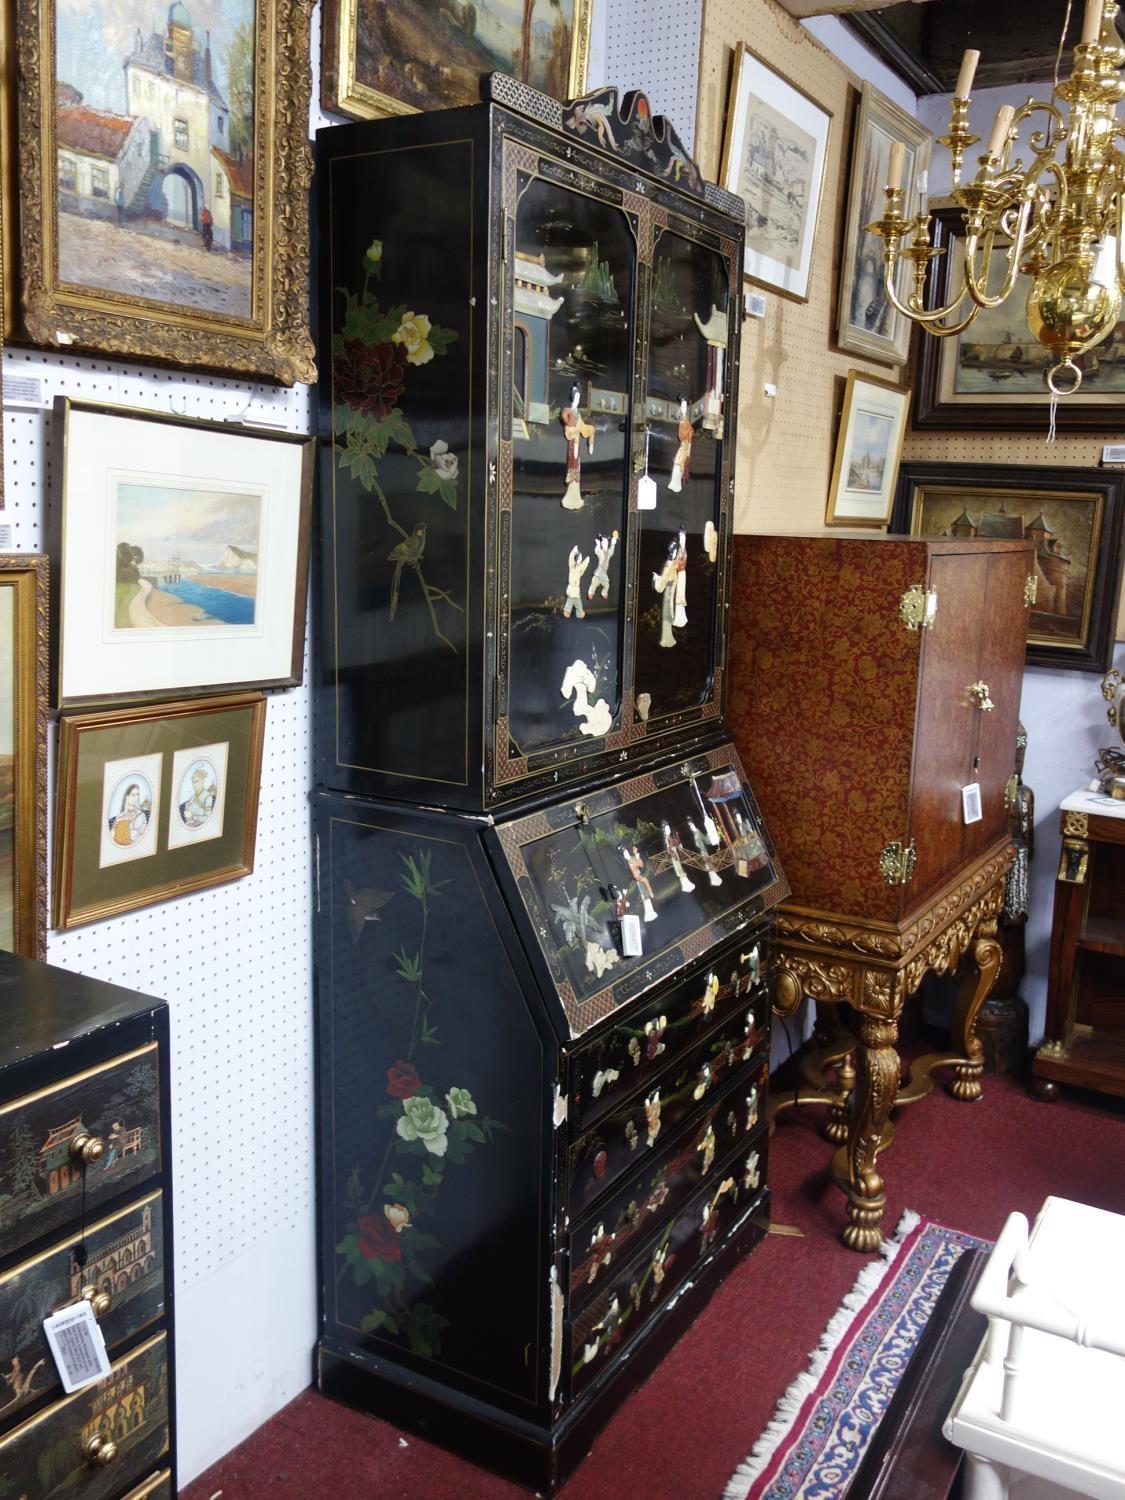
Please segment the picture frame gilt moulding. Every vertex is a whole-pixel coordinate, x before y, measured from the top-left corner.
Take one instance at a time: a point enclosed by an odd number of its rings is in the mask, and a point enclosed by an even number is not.
[[[62,503],[58,702],[61,708],[253,686],[289,687],[302,681],[315,439],[303,435],[192,419],[57,398]]]
[[[750,281],[798,301],[807,301],[813,248],[821,207],[833,114],[740,42],[735,49],[728,102],[719,183],[746,202],[745,275]]]
[[[481,76],[498,70],[565,102],[585,94],[593,0],[559,0],[539,7],[541,15],[537,25],[533,0],[523,0],[521,22],[518,7],[499,0],[457,0],[440,7],[431,0],[322,0],[321,93],[323,108],[358,120],[477,103]]]
[[[265,698],[258,692],[61,716],[53,874],[53,926],[64,930],[243,877],[253,872],[265,717]]]
[[[826,525],[885,528],[890,518],[909,409],[910,391],[890,382],[850,370],[847,379],[825,520]]]
[[[909,461],[901,465],[892,523],[894,531],[919,536],[1029,537],[1036,542],[1036,596],[1031,606],[1026,664],[1103,673],[1111,666],[1123,564],[1123,529],[1125,525],[1125,471],[1063,467],[959,464]]]
[[[191,0],[153,7],[144,0],[13,0],[18,94],[15,167],[20,305],[11,309],[9,337],[43,346],[148,360],[288,385],[316,380],[308,311],[311,69],[308,44],[313,0],[206,0],[206,28],[191,16]]]
[[[44,958],[47,905],[46,838],[47,773],[49,563],[47,557],[34,554],[0,554],[0,948],[31,958]]]
[[[855,124],[841,263],[837,317],[837,339],[841,348],[861,356],[898,365],[907,364],[912,324],[892,307],[883,287],[883,245],[880,238],[865,227],[882,216],[892,144],[899,143],[904,149],[905,218],[911,218],[919,211],[920,175],[928,171],[931,134],[869,83],[864,83]],[[903,262],[898,289],[904,295],[909,267]]]

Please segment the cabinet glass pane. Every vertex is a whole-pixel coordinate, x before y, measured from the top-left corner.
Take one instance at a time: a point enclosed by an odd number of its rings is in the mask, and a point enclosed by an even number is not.
[[[728,313],[726,263],[714,252],[671,232],[662,232],[655,247],[652,281],[649,376],[644,415],[648,436],[648,472],[656,486],[656,509],[641,511],[638,624],[635,653],[635,695],[639,705],[647,693],[649,721],[696,706],[708,698],[715,660],[716,559]]]
[[[513,499],[510,598],[509,736],[522,753],[605,735],[617,719],[622,694],[623,574],[628,493],[628,434],[635,241],[622,211],[535,178],[521,192],[516,216],[512,364]]]

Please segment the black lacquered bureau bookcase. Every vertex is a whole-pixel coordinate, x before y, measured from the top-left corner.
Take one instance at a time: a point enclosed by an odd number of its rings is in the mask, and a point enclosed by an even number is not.
[[[789,890],[723,721],[742,251],[742,203],[703,182],[670,126],[638,95],[596,94],[566,106],[497,75],[480,106],[324,130],[317,139],[321,442],[315,826],[321,1236],[320,1387],[544,1491],[555,1487],[587,1450],[598,1427],[668,1348],[768,1223],[766,1115],[773,908]]]

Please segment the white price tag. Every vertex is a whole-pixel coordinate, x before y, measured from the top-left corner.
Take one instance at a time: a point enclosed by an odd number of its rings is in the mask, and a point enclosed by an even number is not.
[[[978,783],[973,783],[962,787],[963,820],[966,825],[981,821],[983,816],[980,787]]]
[[[620,918],[622,955],[627,958],[641,956],[643,952],[642,926],[640,918],[634,914],[629,913]]]
[[[57,1367],[64,1391],[70,1394],[110,1374],[111,1367],[107,1355],[104,1337],[88,1301],[82,1300],[55,1313],[43,1320],[43,1329]]]
[[[649,474],[645,474],[639,478],[637,492],[637,510],[653,510],[657,508],[657,500],[658,488],[656,483]]]

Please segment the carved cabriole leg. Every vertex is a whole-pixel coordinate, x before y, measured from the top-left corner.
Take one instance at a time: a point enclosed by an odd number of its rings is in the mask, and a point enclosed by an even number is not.
[[[997,918],[989,918],[980,924],[972,950],[972,958],[978,970],[976,986],[965,984],[960,991],[952,1020],[953,1045],[964,1057],[955,1063],[955,1075],[949,1086],[949,1092],[958,1099],[971,1101],[980,1098],[982,1093],[981,1080],[984,1063],[983,1045],[976,1033],[976,1021],[980,1008],[991,992],[999,974],[1004,951],[996,940]]]
[[[845,1144],[848,1138],[850,1107],[856,1081],[855,1054],[854,1050],[841,1057],[836,1070],[836,1079],[839,1092],[837,1101],[827,1107],[827,1120],[823,1130],[826,1139],[837,1145]]]
[[[857,1079],[853,1095],[847,1156],[849,1179],[847,1192],[849,1222],[843,1233],[843,1242],[850,1248],[866,1254],[877,1250],[882,1238],[882,1221],[886,1205],[883,1181],[876,1170],[877,1158],[883,1134],[896,1095],[901,1071],[897,1049],[898,1029],[897,1020],[863,1014],[860,1020]]]

